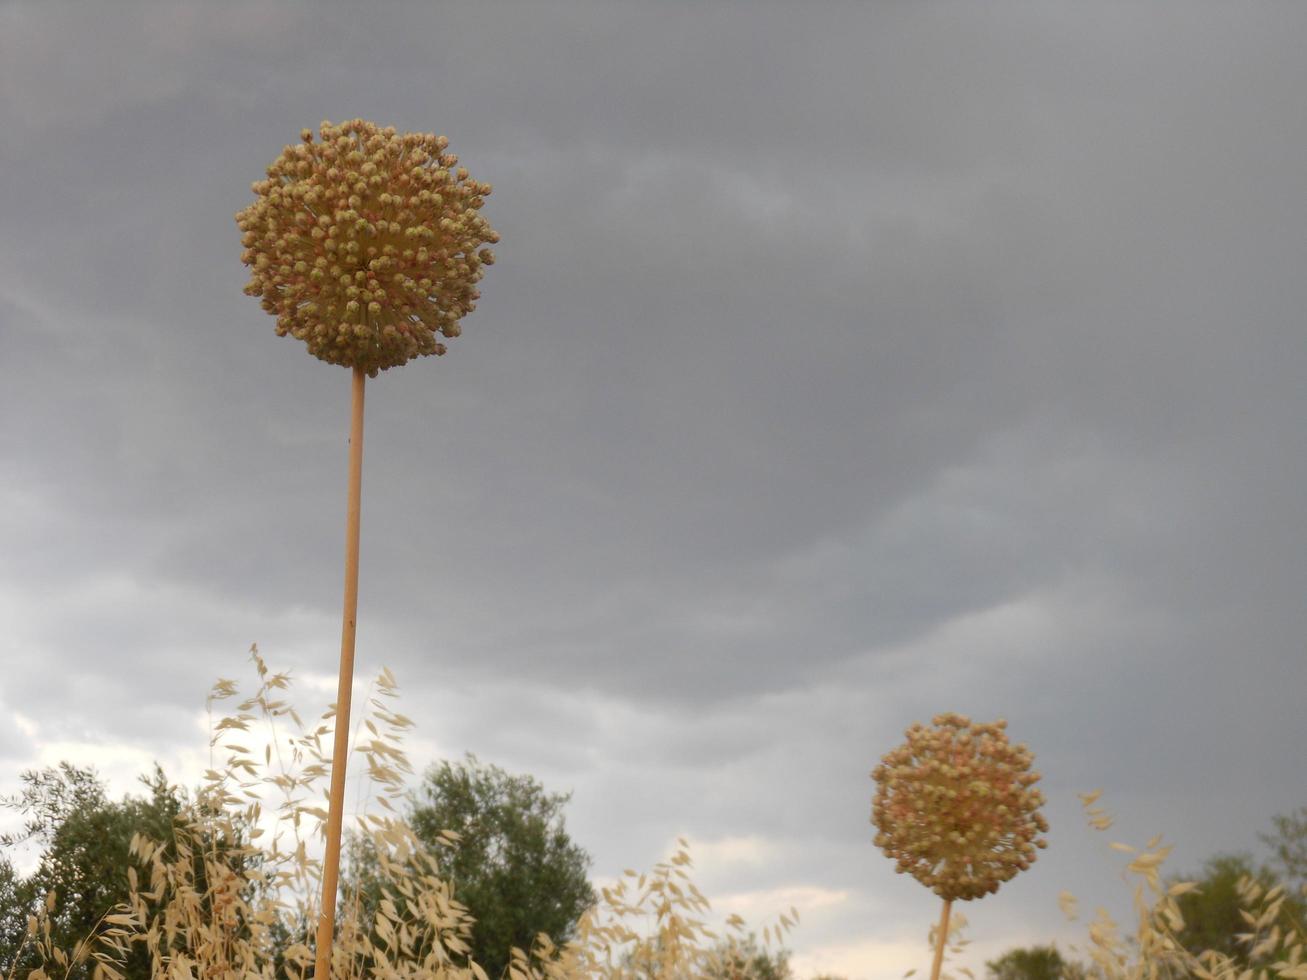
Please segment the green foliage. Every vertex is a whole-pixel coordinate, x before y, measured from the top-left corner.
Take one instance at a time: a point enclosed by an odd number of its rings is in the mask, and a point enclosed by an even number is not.
[[[28,910],[26,900],[21,891],[22,881],[17,875],[8,859],[0,855],[0,976],[7,976],[13,966],[13,962],[22,946],[26,931]]]
[[[136,832],[171,842],[174,820],[186,801],[180,791],[169,783],[160,768],[141,780],[149,792],[143,797],[128,796],[118,802],[110,801],[95,771],[63,762],[56,768],[23,772],[21,793],[2,802],[5,807],[24,815],[24,830],[0,837],[0,846],[11,847],[29,842],[43,848],[38,866],[27,878],[18,877],[6,859],[0,870],[0,969],[34,969],[36,952],[31,946],[19,954],[29,912],[39,909],[46,895],[53,892],[58,900],[50,920],[49,942],[66,950],[104,929],[104,917],[128,900],[129,843]],[[131,975],[147,975],[147,962],[139,955],[129,967]]]
[[[567,834],[562,811],[570,796],[548,792],[530,775],[514,775],[469,755],[460,763],[445,761],[429,769],[410,806],[407,821],[416,836],[436,858],[441,876],[451,884],[455,897],[470,910],[474,920],[471,943],[473,957],[491,977],[499,977],[509,965],[511,948],[529,950],[541,932],[559,947],[572,937],[578,919],[597,899],[586,875],[591,859]],[[352,886],[361,891],[364,908],[375,908],[381,897],[373,871],[375,865],[366,842],[356,838],[351,844]]]
[[[1176,930],[1176,937],[1191,952],[1210,950],[1224,954],[1240,965],[1248,965],[1248,946],[1237,938],[1248,931],[1248,923],[1242,913],[1244,904],[1239,883],[1246,878],[1256,880],[1265,888],[1273,888],[1278,882],[1268,869],[1256,869],[1246,854],[1222,854],[1210,858],[1204,865],[1200,874],[1180,877],[1194,882],[1196,887],[1177,896],[1175,900],[1184,922],[1183,927]]]
[[[38,866],[25,878],[0,853],[0,976],[82,980],[98,965],[102,977],[226,976],[305,977],[318,867],[300,851],[299,821],[317,811],[298,800],[317,798],[311,787],[327,773],[314,749],[325,731],[320,727],[291,741],[304,774],[264,773],[250,750],[238,747],[192,803],[155,768],[143,797],[111,801],[93,771],[69,765],[23,774],[23,791],[2,803],[25,818],[22,831],[0,838],[0,847],[28,843],[41,848]],[[343,909],[332,976],[355,980],[368,976],[482,980],[481,970],[466,958],[476,937],[459,901],[492,909],[495,893],[474,888],[502,881],[506,869],[517,868],[527,883],[497,900],[514,904],[528,896],[557,911],[560,882],[578,881],[573,908],[588,906],[587,857],[566,835],[561,815],[567,796],[547,793],[532,777],[514,776],[470,758],[430,769],[418,794],[409,796],[411,822],[371,817],[376,830],[354,853],[368,858],[373,907],[361,918],[359,904]],[[1169,850],[1157,837],[1141,849],[1112,845],[1133,855],[1126,872],[1136,880],[1137,934],[1123,937],[1103,910],[1089,927],[1088,970],[1050,946],[1011,950],[986,965],[992,980],[1123,980],[1200,977],[1233,980],[1262,975],[1305,980],[1303,902],[1244,854],[1217,855],[1190,882],[1160,875]],[[495,969],[492,949],[477,957],[490,976],[508,975],[524,980],[794,980],[786,951],[757,943],[736,916],[726,920],[733,936],[722,941],[703,921],[710,907],[689,878],[690,858],[683,849],[645,875],[628,870],[594,907],[573,914],[555,933],[537,926]],[[408,719],[377,709],[387,732],[359,749],[388,800],[404,799],[399,775],[409,771],[397,744]],[[248,790],[263,785],[287,794],[284,821],[295,830],[293,852],[250,832],[257,811],[241,801]],[[286,679],[260,672],[265,684],[235,718],[221,721],[214,738],[292,713],[275,695]],[[1304,839],[1296,815],[1276,819],[1277,860],[1286,868]],[[1085,808],[1095,828],[1106,830],[1112,821],[1088,793]],[[769,931],[779,937],[793,922],[784,915]],[[28,914],[36,914],[37,932],[27,937]],[[538,867],[547,859],[557,863],[549,874]]]
[[[1070,946],[1090,958],[1089,975],[1096,980],[1168,980],[1193,977],[1208,980],[1266,980],[1273,975],[1284,980],[1307,980],[1307,963],[1302,959],[1307,933],[1293,914],[1284,887],[1275,883],[1267,887],[1273,877],[1267,872],[1251,874],[1247,857],[1226,854],[1208,861],[1202,881],[1163,879],[1161,870],[1172,849],[1158,834],[1140,848],[1114,841],[1110,847],[1131,855],[1124,879],[1134,887],[1135,934],[1124,937],[1108,912],[1101,907],[1088,929],[1089,941],[1084,947]],[[1097,803],[1100,793],[1096,791],[1080,796],[1091,826],[1100,831],[1110,829],[1114,819]],[[1064,891],[1058,901],[1069,920],[1077,917],[1075,897]]]
[[[93,773],[68,766],[29,775],[24,793],[8,803],[28,817],[24,831],[5,841],[32,840],[47,849],[36,872],[25,880],[0,855],[0,937],[23,948],[24,964],[0,963],[3,980],[123,980],[127,978],[232,977],[301,980],[310,976],[321,865],[308,849],[322,834],[326,813],[318,806],[331,770],[323,750],[329,725],[306,726],[284,696],[290,677],[272,673],[253,649],[259,689],[211,727],[212,766],[189,803],[156,771],[148,798],[111,803]],[[472,921],[442,874],[449,873],[467,886],[476,876],[459,867],[447,833],[428,846],[397,814],[365,813],[354,850],[367,856],[376,905],[370,910],[349,899],[342,904],[332,947],[333,980],[488,980],[486,969],[471,959]],[[630,869],[569,927],[570,940],[558,946],[544,930],[509,955],[513,980],[702,980],[706,977],[734,978],[729,954],[747,933],[742,918],[726,918],[732,941],[722,945],[705,920],[710,906],[689,877],[690,860],[684,840],[676,853],[644,874]],[[554,856],[583,883],[587,857],[566,838],[560,812],[567,797],[545,793],[535,781],[469,762],[432,771],[424,799],[407,796],[403,776],[411,772],[400,743],[412,723],[380,700],[395,697],[394,679],[383,670],[365,722],[373,737],[355,746],[377,803],[392,812],[405,798],[436,827],[445,822],[434,807],[443,771],[475,806],[460,824],[491,870],[513,855],[535,883],[531,897],[549,907],[563,906],[568,890],[522,857]],[[118,880],[126,880],[126,905],[105,908],[86,934],[71,934],[84,901],[102,906]],[[750,952],[735,965],[756,970],[759,980],[784,980],[787,958]],[[761,931],[764,943],[779,942],[797,914],[792,911]],[[40,898],[37,889],[58,877],[72,884],[63,895]],[[219,681],[210,702],[237,697],[235,682]],[[490,830],[514,827],[511,815],[522,825],[496,844]],[[252,735],[260,728],[269,736],[264,749]],[[86,845],[88,840],[112,845],[108,853]],[[583,888],[570,894],[573,909]]]
[[[1086,975],[1083,967],[1076,963],[1066,961],[1054,945],[1017,948],[1008,951],[996,960],[985,962],[989,977],[993,980],[1070,980],[1082,978]]]
[[[1301,898],[1307,898],[1307,805],[1291,813],[1272,817],[1274,832],[1267,834],[1259,834],[1260,840],[1272,850],[1274,867],[1289,890]]]

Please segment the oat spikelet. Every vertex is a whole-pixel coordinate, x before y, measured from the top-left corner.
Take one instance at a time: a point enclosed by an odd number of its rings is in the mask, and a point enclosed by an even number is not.
[[[1010,744],[1005,734],[1005,721],[973,725],[965,716],[949,713],[934,716],[931,728],[916,723],[906,730],[906,741],[885,755],[871,775],[877,784],[871,819],[878,831],[874,843],[896,862],[899,873],[909,873],[946,901],[977,898],[995,892],[1000,885],[1034,863],[1037,849],[1046,847],[1046,840],[1037,835],[1049,828],[1038,808],[1045,802],[1041,792],[1033,786],[1041,776],[1030,769],[1033,757],[1027,746]]]
[[[267,170],[267,178],[251,184],[257,200],[236,215],[250,277],[244,292],[261,298],[264,309],[277,317],[276,333],[303,340],[313,355],[332,364],[361,368],[370,376],[420,356],[446,353],[445,339],[459,336],[461,318],[474,309],[484,268],[494,262],[494,252],[482,246],[500,239],[479,212],[492,187],[471,179],[441,135],[397,132],[357,118],[338,125],[322,122],[317,143],[309,129],[302,130],[300,143],[286,148]]]

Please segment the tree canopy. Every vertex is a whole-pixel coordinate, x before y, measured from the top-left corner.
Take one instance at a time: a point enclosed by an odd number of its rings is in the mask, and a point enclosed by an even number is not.
[[[470,753],[462,762],[444,761],[430,768],[412,799],[407,818],[417,837],[438,857],[441,874],[452,885],[455,899],[468,907],[474,919],[471,954],[492,979],[505,973],[512,946],[529,951],[537,935],[545,932],[556,945],[569,940],[579,917],[597,899],[588,879],[589,855],[568,836],[562,812],[571,795],[547,792],[531,775],[513,775],[496,766],[481,763]],[[355,837],[351,844],[347,887],[357,890],[365,907],[374,907],[382,895],[368,841]],[[445,831],[456,835],[452,844]]]
[[[173,841],[173,821],[185,804],[184,797],[157,766],[152,775],[140,777],[148,792],[142,797],[128,796],[118,802],[110,801],[95,770],[63,762],[57,767],[23,772],[21,791],[0,804],[24,816],[23,830],[0,837],[0,846],[12,847],[31,842],[43,849],[35,871],[24,877],[16,873],[7,857],[0,859],[0,971],[9,972],[22,944],[28,915],[53,891],[57,899],[51,919],[53,944],[68,950],[100,929],[103,916],[128,898],[129,843],[137,831],[164,842]],[[142,960],[129,965],[129,975],[148,975],[148,964]],[[36,967],[25,953],[19,967]]]
[[[1065,960],[1056,946],[1035,946],[1011,949],[996,960],[986,962],[987,975],[994,980],[1062,980],[1085,976],[1084,969],[1077,963]]]
[[[1259,839],[1271,849],[1273,857],[1273,868],[1280,876],[1286,887],[1299,898],[1307,898],[1307,806],[1303,806],[1290,813],[1277,815],[1272,818],[1273,832],[1259,835]]]
[[[1229,955],[1237,964],[1248,965],[1248,948],[1238,937],[1249,932],[1248,923],[1243,914],[1239,883],[1244,876],[1254,879],[1268,890],[1281,882],[1271,868],[1255,867],[1250,856],[1243,854],[1219,854],[1206,861],[1198,875],[1180,875],[1176,880],[1195,881],[1197,887],[1176,897],[1176,902],[1184,921],[1183,927],[1175,934],[1188,951],[1197,954],[1208,949]],[[1303,903],[1290,895],[1285,900],[1282,913],[1301,923]]]

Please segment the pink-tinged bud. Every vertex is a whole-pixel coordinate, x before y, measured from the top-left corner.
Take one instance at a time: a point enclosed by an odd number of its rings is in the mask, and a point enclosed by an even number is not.
[[[906,730],[906,742],[887,753],[871,775],[878,787],[873,800],[872,821],[878,831],[874,841],[891,859],[944,899],[972,899],[991,893],[1034,860],[1035,849],[1047,844],[1035,834],[1047,831],[1047,822],[1037,810],[1043,795],[1024,788],[1040,777],[1028,770],[1033,758],[1027,747],[1009,745],[1000,725],[972,725],[968,717],[950,713],[935,716],[931,729],[915,723]]]

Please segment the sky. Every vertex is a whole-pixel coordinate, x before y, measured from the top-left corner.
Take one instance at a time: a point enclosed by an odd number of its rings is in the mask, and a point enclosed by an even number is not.
[[[971,969],[1014,945],[1085,938],[1057,909],[1062,889],[1125,916],[1130,896],[1109,843],[1166,834],[1177,873],[1231,850],[1259,856],[1272,816],[1307,804],[1304,713],[1307,553],[1307,275],[1306,7],[1283,4],[448,3],[401,5],[3,3],[0,13],[0,720],[0,789],[13,791],[22,770],[67,760],[94,765],[119,795],[157,760],[174,780],[194,785],[207,761],[205,694],[219,676],[251,684],[251,643],[318,709],[335,698],[350,374],[312,358],[247,296],[234,213],[251,202],[250,184],[303,127],[355,118],[445,136],[475,179],[494,185],[483,213],[503,237],[477,306],[447,354],[386,372],[368,385],[357,676],[392,668],[417,731],[408,746],[417,766],[469,753],[571,795],[566,824],[600,880],[659,861],[685,835],[709,899],[761,925],[794,904],[803,918],[787,942],[799,974],[883,980],[926,966],[937,900],[872,845],[870,771],[911,724],[948,710],[1007,724],[1042,771],[1050,845],[1033,868],[966,909]],[[1087,829],[1076,793],[1098,788],[1118,823],[1106,835]]]

